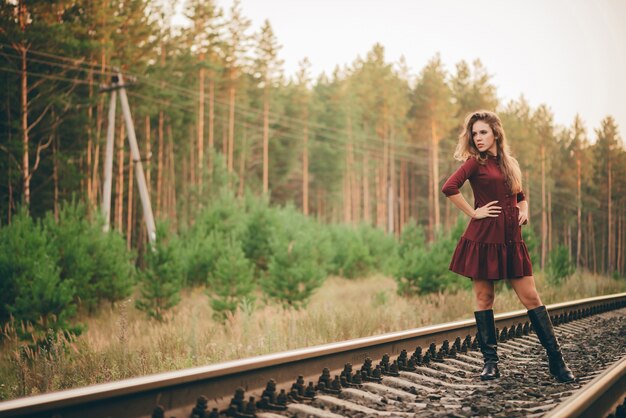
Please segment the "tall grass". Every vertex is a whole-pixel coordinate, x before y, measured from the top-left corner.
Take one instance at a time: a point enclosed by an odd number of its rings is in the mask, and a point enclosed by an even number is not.
[[[132,298],[113,307],[103,308],[97,316],[80,319],[88,325],[85,334],[75,339],[61,336],[51,340],[47,347],[34,349],[24,347],[16,336],[16,330],[9,326],[5,328],[0,361],[0,400],[154,373],[219,362],[228,360],[395,331],[455,320],[471,318],[475,306],[471,291],[445,292],[410,298],[397,296],[395,281],[388,277],[374,276],[369,278],[348,280],[336,277],[328,279],[311,300],[306,309],[288,310],[276,305],[259,302],[256,307],[245,306],[221,323],[214,320],[207,296],[202,289],[185,291],[180,304],[163,324],[147,319],[144,313],[136,310]],[[544,304],[626,291],[626,282],[605,277],[577,273],[558,286],[550,285],[539,272],[535,277]],[[524,308],[505,281],[498,284],[495,306],[496,313]]]

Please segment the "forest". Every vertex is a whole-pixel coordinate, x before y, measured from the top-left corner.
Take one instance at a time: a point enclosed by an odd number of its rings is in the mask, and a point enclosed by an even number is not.
[[[549,103],[532,108],[524,97],[501,102],[491,76],[479,59],[469,57],[448,70],[437,53],[416,73],[405,60],[389,62],[380,43],[330,74],[311,74],[310,63],[304,55],[296,75],[286,75],[280,57],[281,46],[268,20],[255,33],[238,0],[227,10],[212,0],[190,0],[185,3],[186,26],[171,24],[176,1],[118,0],[4,0],[0,7],[0,210],[1,323],[13,318],[35,322],[44,317],[41,331],[48,329],[47,314],[60,323],[77,309],[92,313],[104,300],[113,303],[130,294],[135,282],[144,283],[136,306],[158,319],[176,302],[180,286],[208,285],[217,316],[251,302],[257,283],[267,297],[297,308],[329,273],[352,277],[380,271],[397,277],[400,292],[426,293],[463,285],[447,273],[447,255],[465,224],[440,187],[460,163],[451,157],[466,114],[477,109],[495,110],[501,116],[512,151],[522,166],[524,191],[530,205],[530,221],[524,232],[537,269],[554,269],[563,258],[567,267],[620,278],[625,275],[626,153],[616,120],[608,114],[597,127],[586,126],[584,115],[577,115],[568,127],[556,124]],[[112,197],[109,219],[102,219],[103,176],[112,80],[122,74],[142,159],[132,159],[120,105],[115,115]],[[158,231],[155,251],[148,251],[148,236],[134,172],[138,163],[142,166]],[[111,234],[100,233],[104,223],[111,223]],[[466,185],[462,191],[471,202],[471,189]]]

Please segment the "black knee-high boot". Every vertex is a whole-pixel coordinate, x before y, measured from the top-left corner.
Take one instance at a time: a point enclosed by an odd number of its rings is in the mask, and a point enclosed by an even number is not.
[[[477,311],[474,312],[477,327],[480,349],[483,355],[484,363],[483,371],[480,376],[481,380],[491,380],[500,377],[500,374],[498,368],[497,339],[494,316],[493,309]]]
[[[563,358],[558,341],[554,333],[553,325],[545,306],[542,305],[527,312],[536,333],[542,345],[546,350],[548,357],[550,373],[560,382],[572,382],[575,378],[572,372],[566,364]]]

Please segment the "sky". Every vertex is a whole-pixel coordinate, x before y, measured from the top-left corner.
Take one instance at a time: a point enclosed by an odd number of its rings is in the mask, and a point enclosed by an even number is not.
[[[583,118],[591,142],[602,119],[609,114],[616,119],[621,137],[626,139],[626,0],[370,0],[241,0],[243,14],[252,20],[253,30],[257,32],[264,20],[268,19],[282,48],[278,56],[284,60],[284,71],[289,76],[294,75],[300,61],[307,56],[311,63],[311,74],[315,77],[324,72],[330,74],[336,66],[350,65],[359,56],[364,57],[376,42],[385,46],[387,62],[397,62],[403,55],[412,73],[416,77],[429,60],[439,53],[445,67],[451,74],[455,72],[455,64],[464,59],[468,64],[478,58],[491,76],[500,100],[504,103],[523,95],[533,108],[543,103],[552,110],[557,124],[570,127],[577,112]],[[226,10],[231,6],[232,0],[218,0],[218,4]]]

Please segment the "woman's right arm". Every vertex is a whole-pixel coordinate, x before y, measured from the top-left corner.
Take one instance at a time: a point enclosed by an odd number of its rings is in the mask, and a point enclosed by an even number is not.
[[[450,201],[461,210],[470,217],[473,218],[475,217],[475,211],[469,204],[466,200],[461,193],[449,196]]]
[[[468,179],[477,172],[478,168],[478,163],[476,159],[472,157],[470,157],[450,176],[444,184],[441,190],[447,197],[461,193],[460,192],[460,188],[465,182]]]
[[[442,191],[459,209],[472,218],[476,219],[480,219],[488,217],[497,217],[501,209],[499,206],[494,206],[497,201],[492,201],[481,207],[474,210],[461,194],[459,189],[465,182],[469,178],[478,170],[478,163],[475,158],[471,157],[462,164],[452,176],[450,176],[443,186]]]

